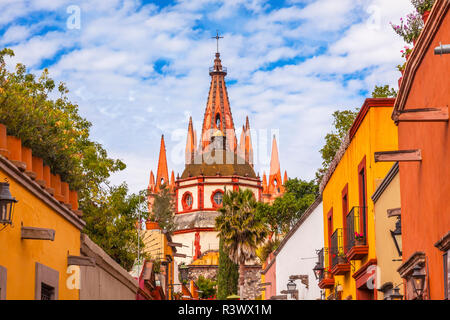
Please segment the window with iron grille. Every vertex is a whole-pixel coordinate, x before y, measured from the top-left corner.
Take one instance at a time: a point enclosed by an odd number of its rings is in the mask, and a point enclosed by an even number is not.
[[[55,290],[54,288],[43,283],[41,285],[41,300],[54,300],[54,296]]]

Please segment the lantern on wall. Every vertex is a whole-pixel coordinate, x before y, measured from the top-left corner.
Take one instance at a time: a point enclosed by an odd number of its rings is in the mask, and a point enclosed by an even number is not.
[[[411,276],[413,284],[413,287],[418,299],[422,300],[424,290],[425,280],[426,274],[422,271],[422,267],[418,265],[417,265],[413,268],[413,272]]]
[[[324,269],[320,262],[317,262],[314,268],[313,269],[314,274],[316,278],[316,280],[317,280],[321,279],[323,275]]]
[[[401,223],[401,219],[399,216],[395,226],[396,227],[394,231],[390,231],[396,248],[398,252],[399,256],[402,256],[402,240]]]
[[[288,292],[292,292],[296,290],[296,285],[294,281],[295,280],[289,280],[288,285],[287,283],[287,288]]]
[[[8,182],[0,182],[0,224],[6,225],[11,224],[12,224],[12,220],[14,211],[14,206],[18,201],[11,195]]]
[[[393,293],[389,296],[389,300],[401,300],[403,299],[403,295],[400,294],[400,289],[399,287],[395,287],[394,289],[393,287]]]

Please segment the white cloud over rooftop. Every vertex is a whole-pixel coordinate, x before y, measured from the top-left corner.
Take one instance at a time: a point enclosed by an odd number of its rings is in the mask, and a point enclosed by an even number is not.
[[[133,191],[146,187],[150,169],[156,170],[161,133],[165,134],[170,168],[181,174],[183,165],[170,163],[171,149],[181,142],[170,140],[173,130],[187,130],[188,115],[192,115],[199,134],[210,82],[208,67],[212,66],[215,43],[211,38],[219,28],[225,38],[219,43],[223,65],[228,67],[228,91],[236,128],[241,127],[247,114],[253,129],[279,129],[279,150],[282,170],[287,170],[290,176],[312,179],[321,162],[319,152],[325,135],[331,128],[331,113],[338,109],[360,107],[365,97],[363,93],[372,90],[375,84],[396,84],[399,75],[394,67],[401,62],[400,50],[404,45],[388,25],[411,10],[410,0],[371,0],[363,1],[331,0],[271,2],[235,0],[219,1],[178,1],[161,8],[161,2],[144,4],[138,1],[78,1],[81,11],[81,30],[70,30],[65,27],[68,1],[10,1],[2,0],[0,4],[0,45],[13,48],[16,54],[12,62],[22,61],[35,73],[47,65],[53,78],[66,82],[71,92],[71,99],[79,104],[81,113],[93,123],[93,135],[112,155],[126,161],[128,169],[112,178],[116,184],[126,179]],[[262,174],[267,165],[255,168]]]

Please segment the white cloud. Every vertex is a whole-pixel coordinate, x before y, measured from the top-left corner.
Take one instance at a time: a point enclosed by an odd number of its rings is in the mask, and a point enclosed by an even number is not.
[[[208,67],[212,65],[215,42],[210,38],[219,27],[225,37],[220,44],[222,61],[229,69],[228,80],[236,81],[228,90],[235,126],[241,127],[247,114],[253,129],[280,129],[279,145],[282,170],[287,170],[290,176],[312,179],[321,162],[319,152],[325,133],[331,129],[331,114],[334,110],[350,107],[360,107],[364,98],[359,94],[363,90],[371,90],[375,84],[395,84],[398,77],[394,67],[402,60],[399,52],[403,43],[390,29],[389,23],[411,10],[409,0],[382,0],[360,1],[340,0],[292,1],[284,8],[272,9],[267,1],[182,0],[160,9],[157,4],[143,4],[138,1],[81,1],[81,30],[63,30],[34,34],[42,25],[51,21],[35,21],[26,26],[13,24],[16,19],[38,8],[57,11],[64,18],[66,2],[58,5],[42,0],[28,8],[23,1],[3,1],[0,5],[0,20],[5,25],[12,23],[6,30],[1,43],[13,43],[16,59],[37,70],[43,61],[62,54],[50,67],[51,76],[67,83],[73,100],[79,103],[81,113],[93,123],[92,134],[113,156],[123,159],[128,165],[126,171],[112,177],[114,184],[126,180],[134,192],[147,186],[150,169],[156,170],[161,134],[165,134],[170,168],[181,174],[183,167],[170,158],[171,150],[184,141],[172,140],[172,132],[187,129],[187,115],[192,115],[199,135],[210,82]],[[344,82],[344,75],[364,71],[363,75]],[[156,61],[166,64],[162,74],[157,73]],[[287,60],[299,62],[286,65],[276,63]],[[233,18],[240,24],[232,25]],[[265,164],[258,171],[262,174]]]

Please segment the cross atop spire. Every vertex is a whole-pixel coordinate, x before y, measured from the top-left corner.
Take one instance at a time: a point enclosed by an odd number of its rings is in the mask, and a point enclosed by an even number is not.
[[[216,36],[214,37],[212,37],[212,39],[216,39],[217,43],[217,51],[215,52],[219,53],[219,39],[224,38],[223,36],[219,36],[218,30],[216,30]]]

